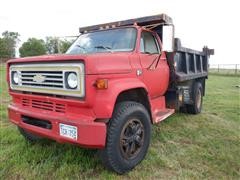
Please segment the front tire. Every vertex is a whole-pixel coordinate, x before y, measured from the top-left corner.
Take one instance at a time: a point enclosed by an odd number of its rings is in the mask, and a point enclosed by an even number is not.
[[[141,104],[135,102],[128,101],[117,104],[112,117],[109,122],[108,128],[108,132],[106,146],[103,150],[100,150],[100,157],[103,163],[107,168],[116,172],[120,174],[126,173],[132,169],[143,160],[147,152],[149,146],[151,134],[151,124],[149,114],[145,107]]]

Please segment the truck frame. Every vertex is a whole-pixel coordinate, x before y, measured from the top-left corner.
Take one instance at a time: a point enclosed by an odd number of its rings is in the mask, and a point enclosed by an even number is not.
[[[202,51],[198,51],[182,47],[180,39],[174,37],[174,27],[171,18],[165,14],[157,15],[79,28],[80,36],[64,55],[51,55],[21,58],[9,60],[7,64],[7,79],[9,86],[9,92],[12,97],[12,101],[8,108],[9,118],[12,123],[16,124],[21,134],[30,142],[35,142],[43,138],[49,138],[61,143],[72,143],[83,147],[99,149],[99,155],[102,162],[107,168],[121,174],[128,172],[143,160],[148,150],[151,134],[151,125],[160,122],[165,119],[176,111],[197,114],[201,112],[203,95],[205,95],[205,81],[208,77],[208,60],[210,55],[214,54],[214,50],[204,47]]]

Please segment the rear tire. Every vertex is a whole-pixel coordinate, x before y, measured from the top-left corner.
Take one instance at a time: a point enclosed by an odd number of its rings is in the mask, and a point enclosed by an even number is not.
[[[25,139],[31,143],[35,143],[43,139],[43,138],[33,134],[18,126],[18,129],[21,134]]]
[[[101,161],[107,168],[120,174],[126,173],[132,169],[143,160],[147,152],[149,146],[151,133],[151,126],[149,114],[145,107],[142,104],[130,101],[122,102],[117,104],[112,117],[109,122],[107,135],[106,146],[104,149],[99,152]]]
[[[193,104],[189,105],[187,105],[187,112],[191,114],[199,114],[201,112],[202,108],[203,93],[202,88],[202,84],[199,82],[195,82],[193,86],[192,93]]]

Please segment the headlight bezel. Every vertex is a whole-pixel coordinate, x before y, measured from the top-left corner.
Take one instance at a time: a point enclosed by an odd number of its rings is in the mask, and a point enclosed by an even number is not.
[[[18,71],[12,71],[11,74],[11,80],[12,84],[17,85],[20,83],[20,76]],[[16,79],[17,77],[17,81]]]
[[[73,71],[68,71],[70,72],[65,72],[65,85],[67,89],[78,89],[79,85],[79,80],[77,72]],[[76,82],[75,81],[76,84],[72,86],[70,82],[69,81],[69,77],[72,76],[75,78]]]

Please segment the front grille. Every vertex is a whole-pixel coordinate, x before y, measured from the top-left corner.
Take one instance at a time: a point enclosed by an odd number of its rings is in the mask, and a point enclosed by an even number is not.
[[[21,84],[25,86],[38,87],[62,88],[64,87],[64,83],[63,72],[61,71],[19,71],[20,78]]]
[[[48,102],[40,100],[32,99],[23,98],[22,101],[22,106],[27,107],[29,107],[37,109],[41,109],[43,110],[56,112],[61,113],[65,113],[66,109],[66,108],[65,104],[63,104],[52,102]]]
[[[69,96],[76,97],[85,97],[85,84],[84,65],[80,60],[79,62],[73,63],[74,62],[68,63],[65,62],[61,63],[34,63],[14,64],[10,65],[9,71],[10,79],[10,87],[12,90],[16,90],[24,92],[39,93],[55,95]],[[74,89],[69,88],[67,84],[67,78],[71,71],[72,72],[77,75],[77,87]],[[20,78],[16,81],[16,77]],[[13,80],[15,76],[15,81]]]

